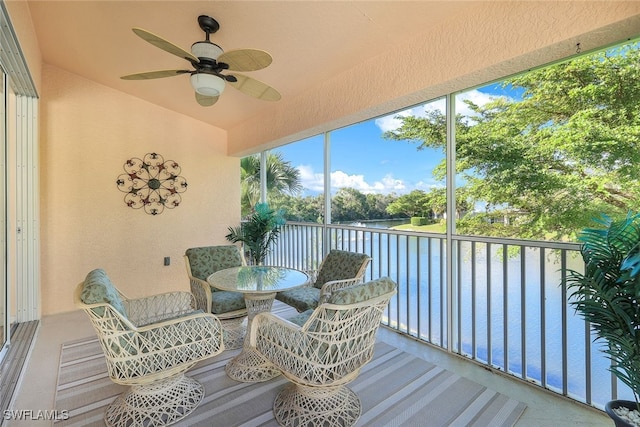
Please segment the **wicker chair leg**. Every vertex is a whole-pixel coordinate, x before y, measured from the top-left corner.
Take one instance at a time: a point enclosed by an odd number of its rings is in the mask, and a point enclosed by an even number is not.
[[[231,350],[241,348],[243,345],[247,327],[246,322],[246,317],[239,317],[241,318],[236,318],[221,320],[224,335],[223,337],[225,348],[225,350]]]
[[[198,381],[182,374],[144,385],[132,386],[129,390],[116,398],[108,407],[105,414],[105,422],[107,426],[120,427],[143,426],[147,427],[156,426],[166,426],[176,423],[197,408],[204,395],[204,388]]]
[[[273,409],[276,420],[281,426],[295,426],[300,427],[307,426],[342,427],[355,425],[361,414],[361,402],[357,394],[346,386],[330,387],[308,387],[297,384],[289,383],[276,396]]]

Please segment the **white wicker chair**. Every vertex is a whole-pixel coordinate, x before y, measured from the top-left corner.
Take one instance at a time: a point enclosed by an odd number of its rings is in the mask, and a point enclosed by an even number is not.
[[[84,281],[77,286],[74,296],[75,304],[87,313],[95,329],[104,353],[110,379],[116,383],[131,386],[128,390],[114,400],[106,409],[105,421],[108,426],[163,426],[173,424],[186,416],[198,406],[204,395],[204,387],[195,380],[185,375],[186,371],[200,361],[218,354],[224,350],[221,323],[213,314],[194,311],[195,302],[190,292],[173,292],[137,299],[128,299],[115,288],[103,270],[97,269],[90,272]]]
[[[276,299],[293,307],[299,312],[304,312],[310,309],[314,309],[321,303],[327,301],[333,291],[362,282],[367,268],[371,260],[368,254],[332,249],[323,260],[318,270],[312,273],[312,280],[309,285],[286,291],[280,292],[276,295]]]
[[[190,281],[190,289],[196,300],[197,308],[214,314],[219,318],[223,326],[225,346],[226,350],[242,348],[246,331],[247,310],[244,295],[238,292],[222,291],[212,288],[206,280],[208,276],[217,271],[228,268],[247,265],[242,252],[236,245],[219,245],[217,246],[197,247],[187,249],[184,256],[187,273]]]
[[[388,277],[338,290],[332,293],[328,302],[320,304],[315,310],[306,312],[307,320],[300,326],[269,313],[260,313],[253,319],[250,344],[281,370],[284,376],[292,382],[279,392],[274,402],[274,414],[277,421],[283,426],[349,426],[355,424],[361,413],[360,397],[345,385],[358,377],[361,367],[372,359],[376,334],[382,315],[397,287]]]

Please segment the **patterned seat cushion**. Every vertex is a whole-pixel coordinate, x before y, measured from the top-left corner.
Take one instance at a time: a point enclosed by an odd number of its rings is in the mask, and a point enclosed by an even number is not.
[[[236,292],[224,291],[220,291],[212,292],[212,297],[211,312],[214,314],[221,314],[244,309],[246,308],[245,301],[243,294]]]
[[[141,353],[147,353],[156,349],[149,347],[145,347],[144,343],[150,343],[155,341],[153,333],[146,331],[140,332],[130,332],[118,336],[118,341],[112,341],[110,347],[114,355],[134,356],[138,354],[138,349],[141,349]],[[142,323],[135,326],[142,327],[165,321],[172,321],[184,317],[203,313],[203,310],[196,310],[191,312],[165,318],[148,323]],[[193,342],[192,337],[185,335],[180,336],[181,342],[174,345],[189,344]],[[128,371],[130,376],[142,375],[136,368],[140,364],[136,362]]]
[[[388,277],[384,277],[379,279],[337,290],[331,294],[328,302],[332,304],[343,305],[353,304],[361,302],[386,294],[395,290],[398,285]]]
[[[123,316],[127,318],[127,313],[120,295],[103,269],[95,269],[88,273],[85,279],[82,291],[80,297],[81,301],[86,304],[101,304],[105,303],[109,304]],[[104,314],[104,307],[97,307],[93,309],[95,313],[101,316]]]
[[[213,273],[220,270],[233,267],[237,267],[242,265],[242,256],[238,247],[234,245],[221,245],[219,246],[214,246],[190,248],[185,253],[188,258],[192,275],[197,278],[206,281],[207,277]]]
[[[352,279],[357,277],[362,274],[363,266],[367,265],[369,261],[369,257],[367,254],[332,249],[323,262],[312,287],[303,287],[281,292],[276,295],[277,299],[295,308],[300,312],[303,312],[310,309],[314,309],[318,306],[320,297],[320,291],[323,285],[331,281]]]
[[[314,309],[309,309],[292,317],[287,319],[289,321],[298,325],[299,326],[303,326],[313,313]]]
[[[314,309],[318,306],[318,302],[320,297],[320,288],[312,287],[307,286],[277,293],[276,298],[281,301],[295,308],[299,312],[303,312],[310,309]]]
[[[368,262],[369,256],[365,254],[361,253],[345,251],[333,249],[331,250],[322,264],[313,286],[319,289],[326,283],[330,281],[339,280],[351,279],[356,277],[362,268],[363,264]]]
[[[216,246],[189,248],[185,253],[188,258],[192,275],[197,278],[206,281],[207,277],[217,271],[243,265],[242,255],[239,248],[234,245],[220,245]],[[246,308],[244,297],[241,293],[219,290],[214,287],[210,287],[212,295],[211,313],[216,314],[221,314],[244,309]]]

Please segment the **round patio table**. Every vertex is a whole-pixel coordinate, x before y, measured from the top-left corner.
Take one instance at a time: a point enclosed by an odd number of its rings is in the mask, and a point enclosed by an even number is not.
[[[303,286],[309,282],[309,276],[302,271],[290,268],[270,266],[239,266],[218,271],[208,276],[207,281],[211,286],[221,290],[244,293],[248,319],[247,332],[241,352],[227,363],[225,370],[228,376],[235,380],[243,382],[260,382],[269,380],[281,374],[280,370],[267,360],[254,348],[250,346],[250,338],[252,319],[260,312],[270,311],[277,292]]]

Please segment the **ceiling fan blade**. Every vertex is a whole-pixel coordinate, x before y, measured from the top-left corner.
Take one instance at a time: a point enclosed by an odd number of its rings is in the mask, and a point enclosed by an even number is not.
[[[197,92],[195,92],[195,96],[196,100],[201,106],[205,106],[205,107],[214,105],[218,100],[220,96],[208,96],[202,95]]]
[[[237,80],[236,82],[229,82],[230,85],[248,95],[262,100],[271,101],[277,101],[281,99],[281,95],[277,90],[262,82],[253,78],[239,74],[234,74]]]
[[[165,51],[182,58],[192,62],[199,62],[198,58],[193,55],[189,52],[156,35],[140,28],[135,27],[131,30],[136,34],[144,40],[157,47]]]
[[[141,80],[162,78],[174,76],[187,73],[192,73],[188,70],[159,70],[157,71],[153,71],[147,72],[137,73],[126,75],[121,77],[121,79],[128,80]]]
[[[218,57],[216,61],[225,63],[229,65],[229,70],[234,71],[254,71],[262,69],[266,67],[272,63],[272,56],[267,52],[262,50],[252,49],[238,49],[225,52]]]

